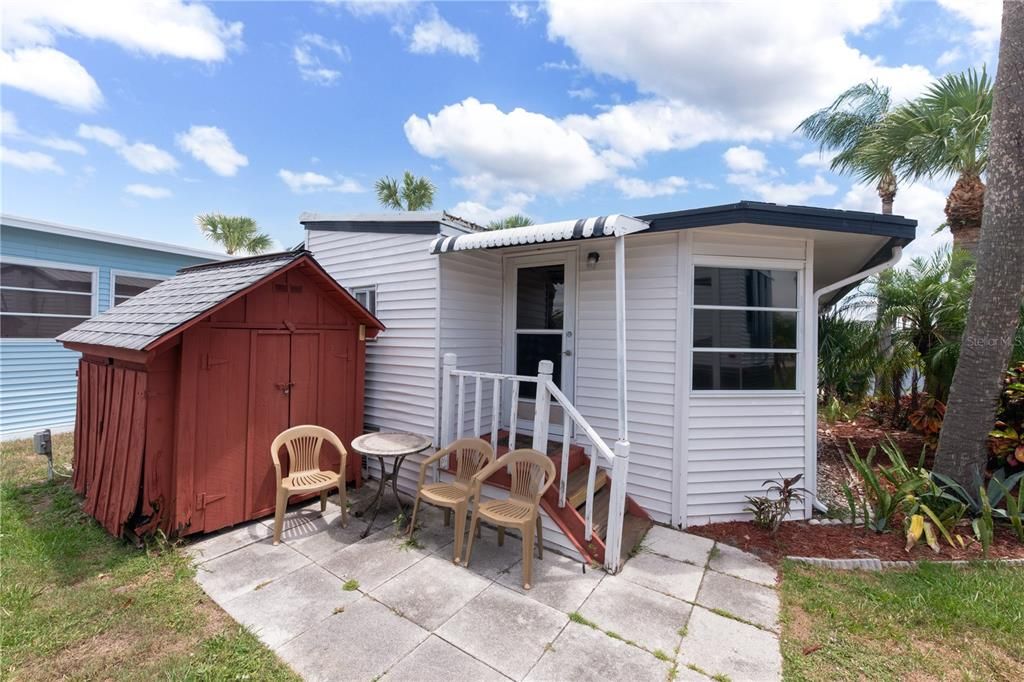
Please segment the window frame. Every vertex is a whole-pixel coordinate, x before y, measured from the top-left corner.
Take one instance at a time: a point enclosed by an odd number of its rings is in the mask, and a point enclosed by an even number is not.
[[[690,395],[697,397],[717,397],[794,396],[803,395],[805,341],[804,326],[806,302],[804,292],[806,265],[805,261],[714,256],[694,256],[689,268],[689,321],[688,376],[687,389]],[[796,287],[796,307],[722,306],[695,303],[696,296],[695,275],[698,267],[750,270],[781,270],[795,272],[797,276]],[[796,348],[735,348],[694,346],[696,316],[694,310],[713,310],[771,312],[788,312],[796,314]],[[717,353],[788,354],[794,356],[795,370],[794,389],[774,389],[699,389],[694,387],[694,353]]]
[[[377,299],[377,284],[370,285],[352,286],[349,290],[350,294],[366,309],[373,315],[376,317]],[[363,293],[371,293],[373,298],[373,304],[372,308],[366,305],[359,300],[359,294]]]
[[[143,278],[155,280],[159,283],[168,279],[168,275],[162,275],[154,273],[150,273],[117,269],[110,269],[109,297],[109,307],[111,308],[117,305],[116,284],[116,280],[118,276]]]
[[[70,294],[90,297],[90,316],[32,313],[10,313],[0,312],[0,324],[3,317],[10,315],[18,315],[40,317],[64,317],[78,319],[83,321],[98,314],[99,300],[99,267],[56,261],[9,256],[5,254],[0,254],[0,262],[42,268],[50,268],[90,273],[91,279],[91,291],[87,294],[83,292],[70,292],[53,289],[40,289],[20,287],[10,287],[4,286],[0,282],[0,287],[15,290]],[[21,338],[0,338],[0,343],[53,343],[56,337],[27,337]]]

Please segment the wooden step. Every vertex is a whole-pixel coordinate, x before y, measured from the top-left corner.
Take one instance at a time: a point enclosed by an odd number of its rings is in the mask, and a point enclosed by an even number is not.
[[[596,492],[593,501],[592,524],[592,535],[597,536],[603,541],[607,531],[610,496],[610,486],[603,488],[600,492]],[[580,515],[586,518],[586,511],[585,506],[579,510]]]
[[[578,509],[585,504],[587,495],[587,486],[589,470],[589,466],[581,466],[572,471],[569,475],[566,488],[566,500],[568,505]],[[599,467],[595,474],[595,497],[600,490],[607,484],[608,478],[606,470]]]

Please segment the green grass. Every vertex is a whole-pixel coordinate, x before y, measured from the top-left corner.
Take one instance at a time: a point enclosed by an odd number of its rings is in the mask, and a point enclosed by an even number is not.
[[[4,443],[0,461],[3,479],[0,490],[0,679],[195,679],[297,679],[255,636],[236,624],[204,595],[192,578],[195,573],[188,558],[165,542],[153,541],[142,550],[109,536],[95,521],[80,511],[81,503],[64,478],[53,483],[39,482],[45,475],[45,462],[31,455],[31,442]],[[55,437],[58,452],[70,452],[69,436]]]
[[[908,679],[1024,680],[1024,571],[1019,567],[980,565],[962,568],[938,564],[924,564],[914,571],[874,573],[835,571],[787,562],[783,567],[782,595],[783,607],[782,648],[786,680],[897,680]]]
[[[569,618],[572,622],[589,627],[595,629],[599,629],[597,625],[593,622],[589,620],[577,611],[569,613]]]
[[[358,590],[360,584],[358,580],[354,579],[348,579],[342,586],[343,591],[353,591]]]

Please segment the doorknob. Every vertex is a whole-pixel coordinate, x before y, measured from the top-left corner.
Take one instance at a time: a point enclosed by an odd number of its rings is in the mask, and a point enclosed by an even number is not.
[[[571,356],[572,355],[572,351],[571,349],[567,349],[563,351],[562,350],[562,354],[567,357]]]
[[[284,395],[289,395],[291,387],[294,385],[294,382],[290,382],[286,383],[277,383],[276,386],[279,390],[281,390]]]

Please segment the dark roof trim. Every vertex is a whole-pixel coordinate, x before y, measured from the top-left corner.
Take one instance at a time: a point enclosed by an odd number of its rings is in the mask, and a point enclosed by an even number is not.
[[[446,229],[459,233],[472,233],[485,230],[481,226],[443,211],[439,212],[420,211],[410,212],[403,212],[368,214],[327,214],[305,213],[300,216],[299,222],[308,230],[354,232],[371,232],[389,234],[437,235]]]
[[[641,220],[647,220],[651,225],[649,232],[696,228],[741,223],[823,230],[897,238],[909,241],[914,238],[917,221],[902,216],[802,206],[789,206],[763,202],[742,201],[738,203],[638,216]]]
[[[436,236],[440,230],[440,225],[438,221],[395,222],[369,221],[328,220],[326,221],[302,221],[302,225],[307,229],[321,231],[358,232],[370,232],[384,234],[408,234]]]

